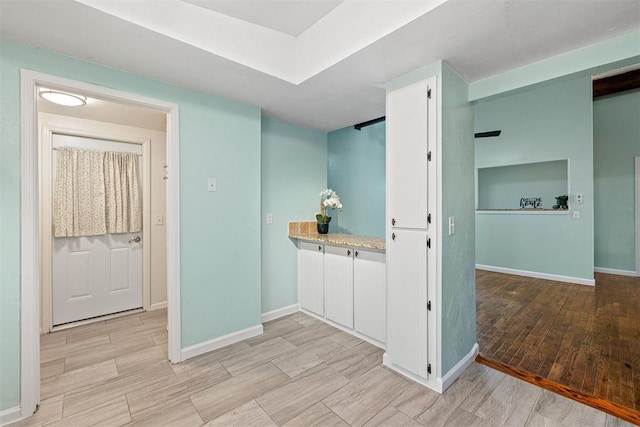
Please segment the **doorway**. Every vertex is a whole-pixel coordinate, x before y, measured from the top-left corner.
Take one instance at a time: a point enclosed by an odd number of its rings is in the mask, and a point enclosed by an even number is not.
[[[37,90],[39,86],[52,87],[69,92],[125,104],[147,108],[166,114],[167,160],[164,175],[172,174],[171,179],[167,179],[167,210],[166,214],[167,240],[167,263],[166,276],[167,280],[168,334],[168,358],[173,364],[181,361],[180,337],[179,226],[179,165],[178,106],[172,103],[26,70],[21,71],[21,126],[22,130],[21,153],[22,170],[21,189],[22,196],[21,207],[22,214],[21,231],[22,241],[21,254],[21,410],[24,417],[34,413],[40,398],[40,305],[43,257],[40,251],[41,229],[40,195],[41,191],[38,185],[38,172],[41,159],[38,153],[38,135],[42,130],[38,119]]]

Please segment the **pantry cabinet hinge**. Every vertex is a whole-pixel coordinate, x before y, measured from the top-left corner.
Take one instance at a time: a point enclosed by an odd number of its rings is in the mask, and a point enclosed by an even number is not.
[[[431,301],[427,301],[427,310],[430,311],[431,311]]]
[[[431,248],[431,240],[429,237],[427,240],[427,248]]]
[[[427,98],[430,99],[431,99],[431,89],[429,88],[427,92]]]
[[[431,214],[429,213],[427,217],[427,221],[430,225],[431,221]]]
[[[429,151],[427,155],[427,160],[430,161],[431,161],[432,157],[431,151]]]
[[[431,366],[430,362],[427,366],[427,373],[430,374],[431,374],[432,370],[431,371]]]

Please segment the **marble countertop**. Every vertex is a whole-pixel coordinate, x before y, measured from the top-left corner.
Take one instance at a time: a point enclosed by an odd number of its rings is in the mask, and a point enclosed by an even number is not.
[[[290,232],[288,237],[302,240],[351,247],[381,251],[385,251],[385,238],[371,237],[355,235],[336,233],[323,234],[313,233]]]

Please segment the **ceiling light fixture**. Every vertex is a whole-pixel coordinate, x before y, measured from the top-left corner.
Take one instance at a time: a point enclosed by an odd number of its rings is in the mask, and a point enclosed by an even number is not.
[[[39,92],[39,95],[44,99],[59,105],[68,106],[81,106],[86,105],[87,101],[87,97],[70,93],[63,92],[49,89],[44,89]]]

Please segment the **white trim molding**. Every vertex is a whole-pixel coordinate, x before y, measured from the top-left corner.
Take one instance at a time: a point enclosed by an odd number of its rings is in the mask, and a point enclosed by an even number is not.
[[[0,411],[0,426],[4,426],[8,424],[12,423],[24,418],[21,413],[21,406],[16,406],[11,408]]]
[[[263,326],[260,324],[255,326],[238,331],[194,345],[182,349],[181,354],[181,358],[183,361],[197,356],[235,343],[246,339],[260,335],[263,333]]]
[[[635,222],[636,248],[636,272],[639,277],[640,275],[640,156],[635,156],[635,202],[636,218]]]
[[[590,286],[595,286],[595,279],[587,279],[567,276],[536,272],[500,267],[476,264],[476,269],[494,272],[542,279],[576,284]]]
[[[288,306],[261,314],[261,322],[263,323],[283,317],[296,312],[300,311],[300,307],[299,304],[295,304]]]
[[[28,70],[22,68],[21,73],[21,256],[21,384],[20,410],[22,417],[30,416],[35,412],[40,396],[40,347],[39,343],[40,327],[40,267],[39,202],[38,173],[37,86],[41,85],[117,102],[123,102],[161,111],[167,114],[167,163],[170,170],[167,193],[167,261],[168,323],[168,356],[171,363],[181,362],[180,315],[180,230],[179,211],[180,207],[179,180],[179,143],[178,114],[179,108],[177,104]]]
[[[615,269],[596,267],[594,267],[594,272],[599,273],[627,276],[634,277],[640,277],[639,273],[635,271],[625,270]]]
[[[454,382],[473,362],[478,354],[479,350],[479,345],[475,343],[470,352],[462,359],[450,370],[446,374],[442,376],[441,380],[442,384],[442,389],[447,390]]]

